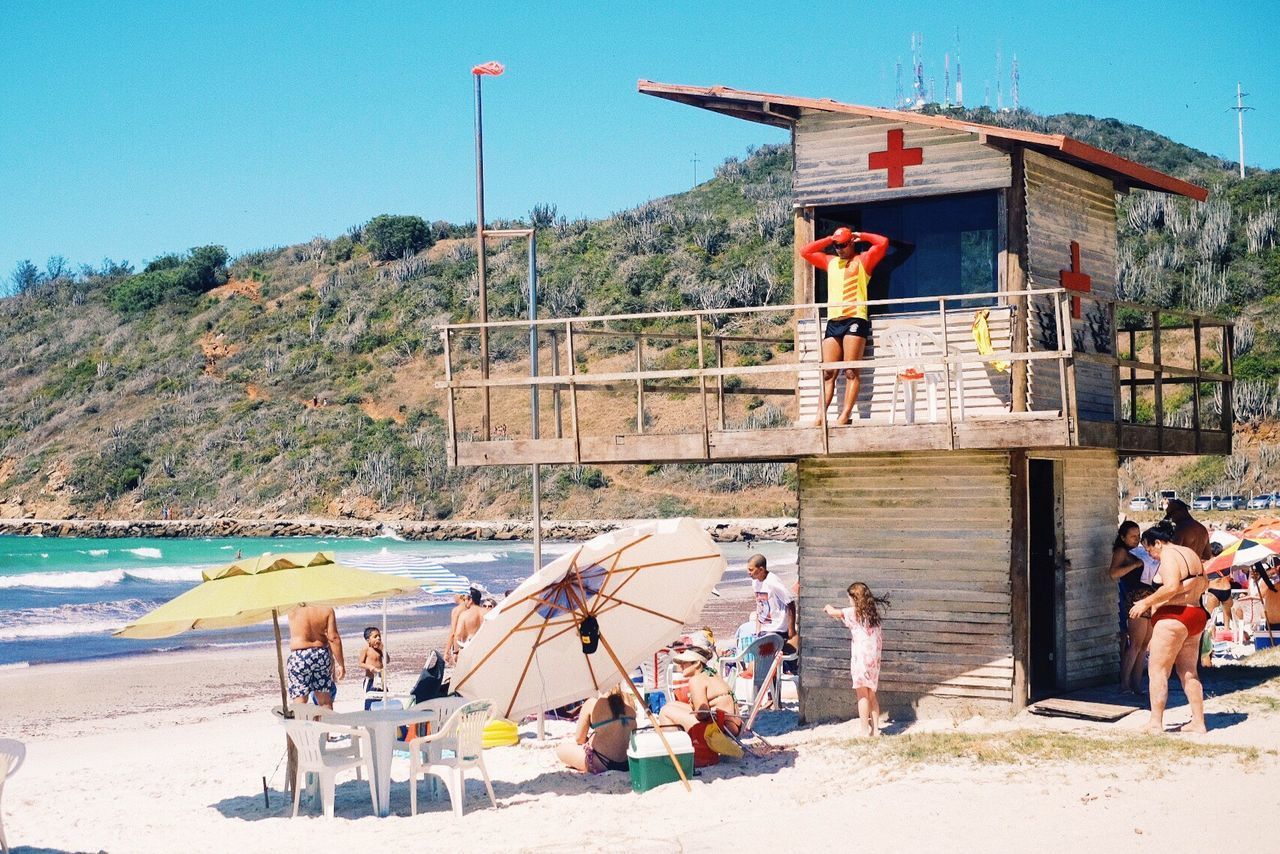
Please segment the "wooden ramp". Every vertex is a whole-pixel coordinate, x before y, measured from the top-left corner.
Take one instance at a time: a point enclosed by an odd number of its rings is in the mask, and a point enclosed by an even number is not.
[[[1030,705],[1027,710],[1033,714],[1105,722],[1115,722],[1138,710],[1146,708],[1145,703],[1136,696],[1123,694],[1114,688],[1095,687],[1074,692],[1060,697],[1043,700]]]

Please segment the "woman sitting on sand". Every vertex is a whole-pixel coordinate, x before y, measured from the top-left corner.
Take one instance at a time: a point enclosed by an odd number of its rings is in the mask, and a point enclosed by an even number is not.
[[[595,699],[586,700],[580,712],[574,742],[563,741],[557,745],[556,753],[560,760],[570,767],[583,772],[598,774],[613,770],[626,772],[629,768],[627,753],[631,734],[636,728],[636,713],[619,687]]]
[[[687,732],[701,724],[707,724],[702,736],[712,750],[723,755],[740,755],[733,742],[720,729],[736,737],[740,733],[743,725],[732,690],[721,676],[709,670],[711,651],[698,647],[689,647],[673,655],[673,660],[687,681],[689,702],[672,701],[663,706],[660,715],[660,723],[676,724]]]

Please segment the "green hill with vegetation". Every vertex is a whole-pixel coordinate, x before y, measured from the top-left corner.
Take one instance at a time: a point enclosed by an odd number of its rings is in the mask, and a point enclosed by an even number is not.
[[[62,258],[18,265],[0,309],[0,507],[46,516],[158,517],[166,506],[181,516],[499,517],[529,513],[528,468],[448,469],[444,460],[443,398],[432,384],[440,375],[441,342],[431,325],[476,317],[475,226],[388,214],[336,236],[231,257],[217,244],[163,256],[137,270],[120,261],[75,270]],[[538,205],[520,222],[490,223],[491,227],[537,226],[541,309],[550,317],[788,302],[792,281],[791,156],[787,146],[765,146],[720,165],[714,178],[686,193],[660,198],[600,220],[566,219],[551,205]],[[1240,180],[1232,165],[1134,126],[1085,116],[973,112],[970,119],[1069,135],[1213,188],[1204,206],[1140,192],[1122,200],[1121,288],[1135,300],[1229,313],[1239,317],[1237,416],[1254,430],[1276,414],[1280,355],[1276,325],[1280,264],[1274,196],[1280,195],[1280,172],[1256,172]],[[794,512],[793,469],[777,464],[631,468],[550,467],[545,473],[547,511],[558,516],[764,515]],[[493,246],[488,262],[491,318],[525,316],[527,266],[523,246]],[[1228,460],[1197,478],[1227,477]],[[1129,467],[1135,489],[1143,475]]]

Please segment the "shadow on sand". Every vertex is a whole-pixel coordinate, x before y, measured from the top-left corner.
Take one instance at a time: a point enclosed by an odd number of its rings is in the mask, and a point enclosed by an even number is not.
[[[492,783],[500,808],[532,801],[549,794],[568,796],[579,793],[627,794],[632,792],[630,776],[626,773],[614,772],[589,777],[567,769],[555,769],[520,782],[509,782],[493,776]],[[795,764],[795,750],[779,748],[739,760],[726,760],[718,765],[696,770],[693,779],[709,783],[722,779],[769,776]],[[271,789],[270,808],[266,807],[261,790],[224,799],[211,805],[225,817],[251,821],[291,816],[292,798],[282,790]],[[362,818],[372,814],[368,782],[350,779],[337,784],[335,792],[335,817]],[[756,722],[756,731],[766,739],[795,730],[799,716],[793,710],[762,714]],[[492,809],[478,774],[472,771],[466,778],[466,796],[463,804],[464,814],[479,809]],[[419,814],[448,813],[451,807],[444,785],[439,786],[439,799],[428,798],[429,787],[419,779]],[[390,815],[410,816],[409,790],[405,780],[397,777],[391,781]],[[314,803],[302,802],[298,816],[322,815],[318,797]],[[404,773],[405,763],[401,761],[394,766],[399,775]],[[552,752],[546,751],[547,762],[555,761]],[[760,744],[749,741],[749,747]]]

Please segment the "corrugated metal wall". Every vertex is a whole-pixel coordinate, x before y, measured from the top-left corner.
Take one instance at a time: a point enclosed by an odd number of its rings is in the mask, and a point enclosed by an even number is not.
[[[978,452],[919,452],[801,460],[799,464],[799,545],[802,715],[808,720],[850,716],[854,699],[850,688],[848,629],[822,613],[823,604],[847,605],[846,587],[857,579],[893,600],[884,623],[885,650],[880,687],[886,706],[917,705],[931,697],[1010,702],[1013,672],[1010,615],[1011,504],[1008,453]]]
[[[1028,278],[1030,287],[1059,287],[1059,272],[1071,266],[1070,242],[1075,241],[1080,245],[1080,269],[1092,277],[1091,294],[1104,299],[1114,299],[1117,248],[1115,191],[1111,180],[1026,149],[1025,160],[1028,243]],[[1076,361],[1075,375],[1078,416],[1084,421],[1114,421],[1115,396],[1112,371],[1104,365]],[[1081,305],[1082,318],[1071,321],[1075,349],[1092,353],[1109,353],[1111,348],[1110,319],[1104,306],[1084,298]],[[1029,371],[1030,409],[1042,410],[1061,408],[1057,363],[1033,362]],[[1030,299],[1028,309],[1031,350],[1054,349],[1052,303],[1046,299]]]
[[[926,196],[1009,187],[1011,180],[1009,155],[980,143],[976,134],[839,114],[811,112],[804,114],[796,126],[794,192],[797,205],[824,205]],[[868,170],[870,153],[886,150],[888,129],[904,129],[904,148],[922,147],[923,163],[905,168],[904,187],[888,188],[885,169]]]

